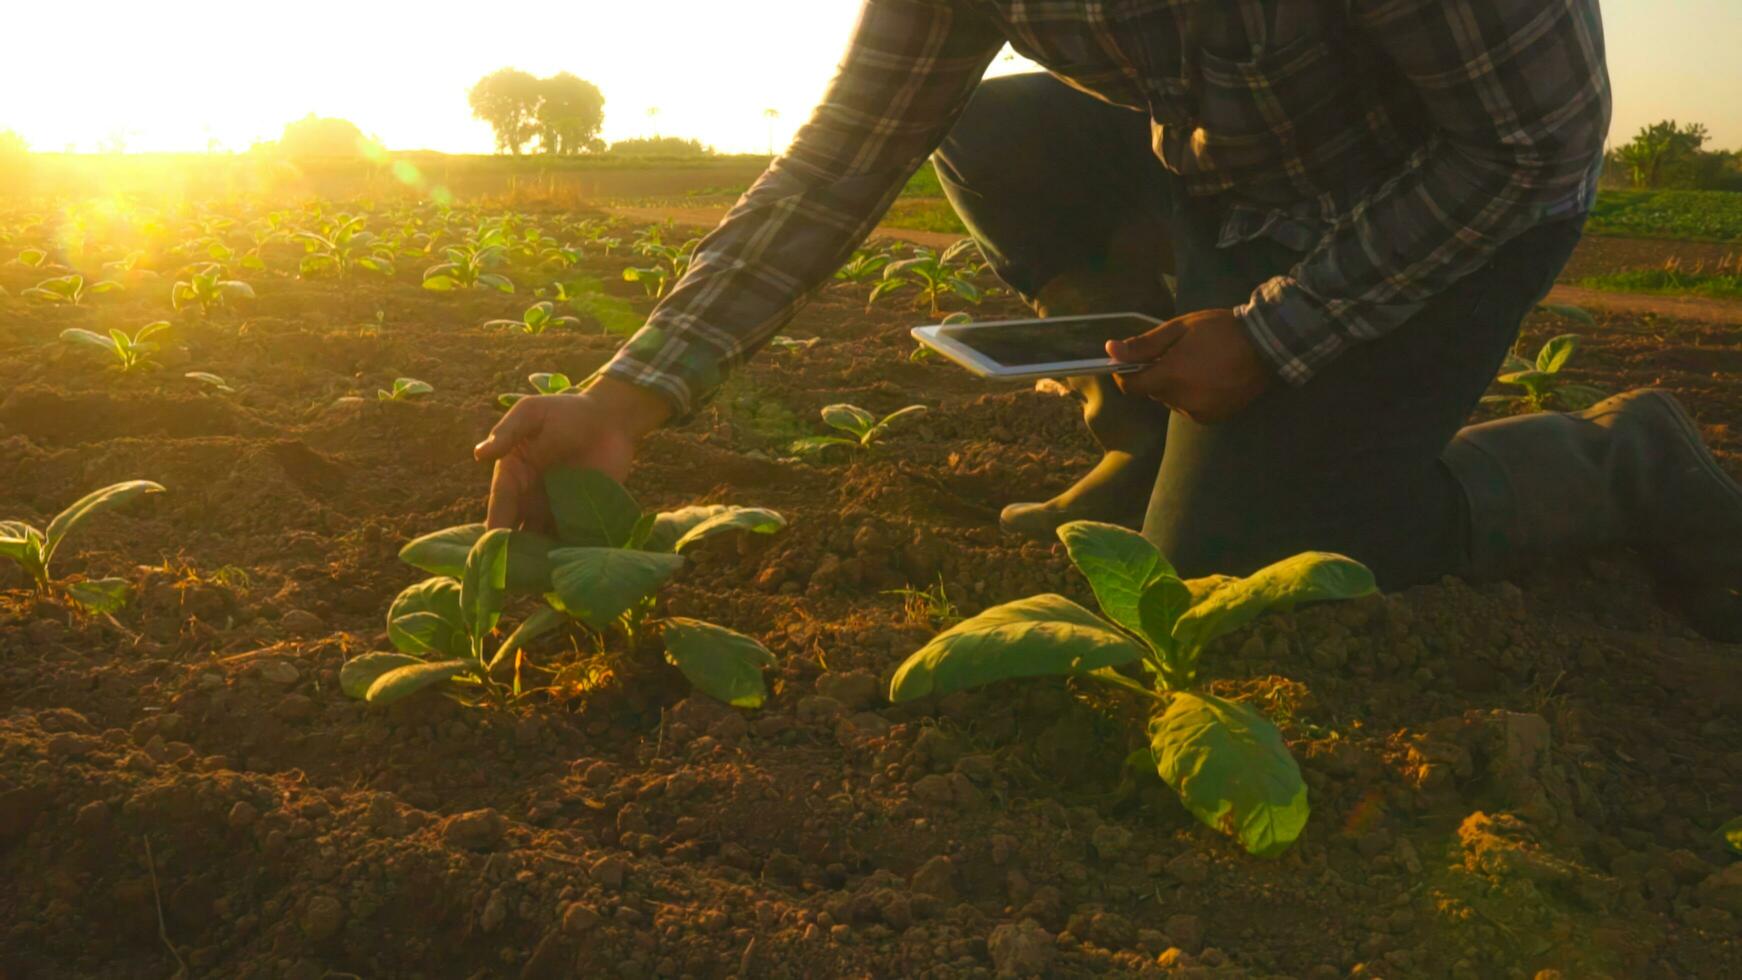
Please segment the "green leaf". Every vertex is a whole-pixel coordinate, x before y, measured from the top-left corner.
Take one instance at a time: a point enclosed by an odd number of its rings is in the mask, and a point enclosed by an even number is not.
[[[164,492],[162,485],[150,481],[136,480],[113,484],[88,494],[60,513],[51,522],[46,531],[42,559],[45,564],[50,561],[62,540],[81,522],[95,513],[120,507],[145,494]]]
[[[495,274],[483,274],[477,277],[477,284],[481,287],[494,289],[506,293],[512,293],[514,289],[513,283],[506,277]]]
[[[1728,821],[1719,828],[1719,835],[1731,852],[1742,856],[1742,815]]]
[[[887,415],[865,433],[861,440],[867,443],[874,441],[896,421],[901,419],[923,414],[929,411],[928,407],[923,405],[910,405]]]
[[[673,543],[671,551],[681,552],[691,545],[718,534],[736,530],[765,534],[773,534],[786,526],[786,521],[780,513],[761,508],[728,506],[692,526]],[[655,534],[659,530],[656,523]]]
[[[422,282],[422,288],[432,291],[441,292],[451,292],[459,289],[460,285],[456,279],[445,275],[436,275],[425,278]]]
[[[1100,617],[1063,596],[1044,594],[994,607],[939,634],[904,662],[891,681],[890,700],[899,702],[986,685],[1010,678],[1076,674],[1131,663],[1143,657],[1144,649]]]
[[[1577,411],[1585,409],[1608,397],[1608,393],[1601,389],[1581,384],[1563,384],[1554,389],[1553,394],[1560,407],[1569,411]]]
[[[368,702],[383,705],[390,704],[430,687],[472,671],[472,664],[465,660],[449,660],[437,662],[403,666],[391,670],[378,677],[366,691],[365,698]]]
[[[814,455],[833,447],[845,447],[855,449],[860,447],[859,440],[834,436],[811,436],[794,440],[788,447],[790,452],[799,455]]]
[[[1579,348],[1580,338],[1574,334],[1563,334],[1547,340],[1538,353],[1535,364],[1536,370],[1548,374],[1557,374]]]
[[[125,607],[129,598],[130,586],[124,578],[105,578],[77,582],[67,587],[68,596],[76,603],[87,611],[96,614],[113,613]]]
[[[850,432],[855,436],[861,438],[876,424],[876,418],[872,413],[856,405],[841,403],[824,407],[821,411],[821,417],[825,424],[842,431]]]
[[[553,589],[571,614],[595,630],[604,630],[626,612],[650,596],[682,566],[683,560],[679,555],[603,547],[559,548],[550,555],[555,568],[552,574]]]
[[[1306,785],[1277,728],[1251,707],[1212,696],[1183,692],[1175,694],[1166,712],[1150,721],[1149,733],[1158,773],[1178,794],[1189,811],[1208,827],[1236,838],[1250,854],[1267,857],[1279,856],[1300,836],[1310,814]]]
[[[470,653],[470,641],[460,603],[460,585],[454,578],[441,577],[428,579],[403,589],[391,604],[387,617],[387,632],[394,647],[402,653],[419,655],[429,653],[458,657]]]
[[[1057,533],[1072,561],[1088,580],[1102,610],[1113,622],[1146,639],[1159,650],[1171,644],[1172,621],[1166,621],[1167,629],[1153,634],[1141,616],[1140,605],[1146,590],[1159,578],[1178,578],[1177,574],[1152,543],[1137,533],[1121,526],[1091,521],[1076,521],[1059,526]],[[1167,607],[1159,605],[1152,619],[1159,626],[1165,619],[1156,617]]]
[[[33,561],[39,557],[43,541],[42,533],[31,525],[18,521],[2,521],[0,525],[0,556],[22,562]]]
[[[112,337],[101,335],[89,330],[78,328],[69,328],[60,332],[59,336],[61,340],[100,348],[112,354],[117,353],[117,344]]]
[[[203,383],[219,391],[232,394],[235,390],[220,376],[210,372],[194,371],[185,373],[184,377]]]
[[[547,605],[541,607],[521,623],[503,642],[489,662],[489,669],[494,670],[498,665],[510,662],[525,645],[538,637],[550,632],[562,624],[566,618],[564,613]]]
[[[487,528],[480,523],[457,526],[426,534],[406,544],[399,553],[400,560],[423,571],[457,579],[463,575],[467,556]],[[548,555],[558,544],[548,537],[529,531],[510,531],[507,589],[516,594],[540,594],[549,591],[551,565]]]
[[[382,675],[401,667],[419,665],[425,663],[424,659],[404,653],[373,652],[363,654],[346,661],[339,672],[339,682],[342,693],[354,699],[361,700],[365,698],[370,688]]]
[[[217,285],[221,293],[226,300],[241,299],[253,299],[257,297],[254,290],[248,283],[237,280],[227,280],[218,283]]]
[[[572,382],[566,374],[551,372],[540,372],[529,375],[528,381],[538,391],[545,394],[555,394],[564,392],[572,387]]]
[[[1352,559],[1331,553],[1306,552],[1270,565],[1248,577],[1226,581],[1179,618],[1173,630],[1174,639],[1185,651],[1197,651],[1217,638],[1235,630],[1268,610],[1286,611],[1301,603],[1362,597],[1378,591],[1372,571]]]
[[[544,476],[545,491],[556,523],[558,539],[565,545],[588,547],[622,547],[628,542],[642,514],[641,507],[622,485],[600,470],[564,465],[548,469]]]
[[[666,622],[662,631],[668,658],[694,686],[712,698],[738,707],[759,708],[764,704],[767,692],[762,672],[776,664],[775,656],[753,638],[718,625],[693,619],[674,617]]]
[[[493,631],[500,617],[506,597],[506,585],[509,554],[509,530],[498,529],[485,532],[476,542],[468,554],[460,585],[460,609],[464,624],[472,637],[474,651],[478,650],[482,637]]]

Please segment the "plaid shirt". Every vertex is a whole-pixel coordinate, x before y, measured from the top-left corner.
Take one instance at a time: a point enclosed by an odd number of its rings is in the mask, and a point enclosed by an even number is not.
[[[604,370],[663,394],[681,416],[712,391],[732,367],[760,347],[864,240],[912,174],[943,139],[1004,42],[1080,90],[1150,115],[1157,156],[1195,194],[1226,200],[1223,245],[1267,235],[1304,253],[1295,268],[1261,285],[1235,313],[1280,377],[1301,384],[1350,345],[1380,336],[1408,320],[1438,293],[1483,266],[1500,245],[1542,222],[1589,211],[1609,121],[1610,97],[1598,0],[867,0],[849,48],[821,105],[782,154],[697,249],[692,268]]]

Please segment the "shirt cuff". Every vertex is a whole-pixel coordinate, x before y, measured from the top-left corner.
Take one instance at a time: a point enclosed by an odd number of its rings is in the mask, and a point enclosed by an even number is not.
[[[599,373],[649,390],[663,399],[672,410],[666,425],[672,425],[687,420],[723,380],[723,371],[716,353],[684,340],[654,323],[648,323],[635,333],[618,351]]]
[[[1247,303],[1232,310],[1257,350],[1281,379],[1294,386],[1305,384],[1346,349],[1348,341],[1338,330],[1331,314],[1294,279],[1287,276],[1277,276],[1258,287]]]

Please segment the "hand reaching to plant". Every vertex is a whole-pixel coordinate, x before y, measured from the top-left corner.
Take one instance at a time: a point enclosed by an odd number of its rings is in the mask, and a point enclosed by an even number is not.
[[[474,451],[475,459],[495,463],[487,513],[489,528],[548,530],[550,516],[540,477],[547,468],[565,464],[597,469],[620,481],[628,475],[637,441],[664,422],[670,410],[664,401],[651,392],[607,376],[580,393],[526,397],[515,403]]]
[[[1265,392],[1275,378],[1231,310],[1216,309],[1196,312],[1175,318],[1137,337],[1107,343],[1108,356],[1123,363],[1150,362],[1150,366],[1141,371],[1116,376],[1122,390],[1158,401],[1204,425],[1221,421],[1239,413]]]

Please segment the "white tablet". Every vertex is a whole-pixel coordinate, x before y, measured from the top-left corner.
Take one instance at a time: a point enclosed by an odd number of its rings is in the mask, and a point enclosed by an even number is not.
[[[1116,363],[1104,353],[1107,341],[1127,339],[1151,330],[1164,322],[1135,312],[1085,316],[983,322],[915,327],[911,332],[916,340],[977,375],[990,378],[1017,379],[1120,373],[1140,369],[1146,365]]]

